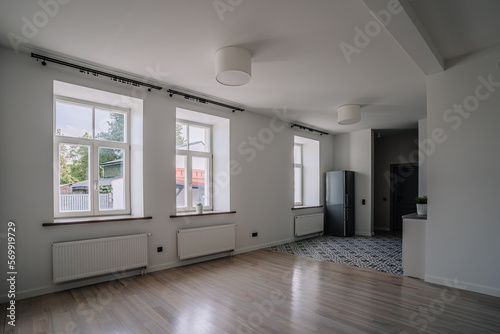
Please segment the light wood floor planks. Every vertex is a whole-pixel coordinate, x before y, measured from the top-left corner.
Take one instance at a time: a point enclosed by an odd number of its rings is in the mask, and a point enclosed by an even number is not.
[[[235,256],[157,272],[146,275],[51,294],[18,301],[16,327],[12,327],[1,321],[5,333],[185,333],[194,334],[217,333],[463,333],[500,333],[500,299],[457,289],[424,283],[420,280],[266,250],[260,250]],[[1,310],[3,319],[6,305]]]

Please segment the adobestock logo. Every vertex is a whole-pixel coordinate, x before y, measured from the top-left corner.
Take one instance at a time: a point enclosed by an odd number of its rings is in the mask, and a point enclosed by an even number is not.
[[[214,0],[212,3],[215,10],[221,22],[225,20],[224,14],[227,12],[233,12],[236,7],[240,5],[243,1],[244,0]]]
[[[50,19],[55,17],[59,13],[60,5],[65,5],[71,2],[71,0],[47,0],[49,1],[39,0],[38,4],[41,9],[32,15],[31,20],[24,16],[20,19],[23,23],[21,30],[21,35],[17,34],[13,32],[9,32],[7,35],[12,47],[17,54],[19,51],[19,46],[22,44],[29,44],[29,41],[37,36],[40,30],[47,25]]]
[[[398,0],[390,0],[387,4],[387,9],[383,9],[377,12],[372,12],[372,16],[376,16],[377,20],[372,20],[366,23],[363,30],[357,26],[354,27],[355,34],[353,40],[353,45],[342,41],[339,46],[348,64],[353,60],[351,58],[354,54],[359,55],[363,49],[369,46],[373,38],[377,37],[380,33],[382,28],[381,25],[386,27],[391,23],[393,15],[397,15],[403,11],[403,8]]]

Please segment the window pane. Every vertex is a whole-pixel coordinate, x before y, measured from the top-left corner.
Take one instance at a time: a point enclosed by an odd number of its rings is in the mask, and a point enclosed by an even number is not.
[[[187,126],[183,124],[177,123],[176,124],[176,149],[187,149],[187,138],[186,140],[187,134]]]
[[[189,150],[191,151],[206,152],[210,152],[209,133],[210,132],[208,128],[201,127],[193,125],[189,125]]]
[[[56,135],[73,137],[84,138],[92,138],[92,108],[90,107],[71,104],[58,101],[56,103]]]
[[[300,145],[294,145],[294,163],[299,164],[303,163],[302,162],[302,146]]]
[[[192,204],[194,207],[198,203],[203,203],[204,206],[208,206],[209,182],[209,159],[202,157],[192,157]]]
[[[125,185],[124,162],[124,157],[125,153],[123,149],[99,148],[98,155],[99,153],[99,210],[125,210]]]
[[[96,139],[103,140],[119,142],[125,142],[126,134],[126,115],[122,113],[109,111],[100,109],[95,109],[95,133]]]
[[[90,211],[89,188],[89,147],[79,145],[59,144],[59,202],[60,212],[73,212]]]
[[[186,174],[186,156],[176,155],[176,207],[187,207]]]
[[[302,203],[302,168],[298,167],[294,167],[294,203]]]

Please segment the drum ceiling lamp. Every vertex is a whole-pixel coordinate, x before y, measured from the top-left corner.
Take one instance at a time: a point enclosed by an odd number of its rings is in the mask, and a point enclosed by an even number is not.
[[[338,108],[338,124],[341,125],[349,125],[357,123],[361,120],[360,107],[360,105],[350,104],[345,104],[347,105],[343,105]]]
[[[251,78],[251,55],[249,51],[243,48],[234,46],[220,48],[216,53],[216,80],[220,83],[227,86],[238,86],[243,85],[249,82]]]

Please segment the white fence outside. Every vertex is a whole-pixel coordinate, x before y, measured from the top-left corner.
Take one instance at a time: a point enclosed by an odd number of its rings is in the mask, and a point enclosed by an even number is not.
[[[60,211],[62,212],[89,211],[89,194],[60,194]],[[110,193],[105,194],[99,194],[99,206],[101,210],[109,209],[113,209],[112,197]]]

